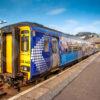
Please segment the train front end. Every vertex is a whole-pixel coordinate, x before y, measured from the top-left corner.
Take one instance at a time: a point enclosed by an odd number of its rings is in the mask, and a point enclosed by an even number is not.
[[[29,26],[23,26],[21,27],[20,28],[20,56],[19,54],[20,58],[20,70],[22,74],[23,72],[24,79],[27,80],[25,81],[30,80],[30,71],[31,73],[30,69],[31,71],[31,66],[30,62],[31,64],[30,55],[30,49],[31,51],[30,42],[31,40],[30,35],[30,31],[31,33],[30,28]]]

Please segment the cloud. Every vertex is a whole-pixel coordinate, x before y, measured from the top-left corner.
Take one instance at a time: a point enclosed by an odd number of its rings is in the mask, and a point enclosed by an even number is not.
[[[100,25],[100,20],[96,20],[98,21],[94,21],[93,24],[94,26],[99,25]]]
[[[62,26],[58,25],[57,25],[51,24],[53,25],[48,25],[48,27],[49,27],[56,30],[64,32],[64,28]]]
[[[78,25],[78,21],[73,19],[68,19],[70,20],[66,20],[65,23],[67,24],[74,25]]]
[[[62,13],[66,11],[66,9],[64,8],[58,8],[54,9],[48,12],[47,14],[50,15],[57,15]]]
[[[96,27],[95,27],[92,25],[85,25],[83,26],[79,26],[74,29],[73,28],[73,33],[76,34],[79,32],[97,32],[96,29],[97,31]]]
[[[85,25],[81,25],[75,28],[74,31],[75,33],[83,31],[93,32],[98,33],[100,33],[100,27],[99,29],[100,25],[100,20],[96,21],[94,21],[90,23]]]
[[[65,20],[63,24],[59,25],[49,25],[50,27],[51,28],[61,31],[65,33],[74,34],[76,34],[76,31],[77,33],[79,28],[78,27],[80,26],[80,22],[74,19],[67,19],[69,20]],[[76,28],[77,28],[77,29],[76,30]]]
[[[100,25],[99,21],[95,21],[87,24],[83,24],[82,26],[82,23],[76,20],[73,19],[69,20],[71,19],[67,20],[62,24],[60,25],[49,25],[49,27],[63,32],[65,33],[69,33],[74,35],[78,33],[79,32],[91,32],[100,33],[100,27],[99,29]]]

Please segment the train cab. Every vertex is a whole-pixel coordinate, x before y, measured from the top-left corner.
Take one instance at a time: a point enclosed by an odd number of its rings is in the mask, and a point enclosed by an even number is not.
[[[31,63],[30,58],[30,31],[31,33],[30,28],[29,26],[23,26],[17,25],[19,26],[12,26],[6,27],[2,29],[2,33],[1,40],[2,38],[1,49],[2,47],[1,52],[1,62],[2,62],[0,67],[1,71],[0,69],[1,72],[0,73],[4,75],[6,76],[4,77],[9,77],[16,78],[16,76],[21,74],[24,73],[25,78],[28,80],[30,77],[30,61]]]

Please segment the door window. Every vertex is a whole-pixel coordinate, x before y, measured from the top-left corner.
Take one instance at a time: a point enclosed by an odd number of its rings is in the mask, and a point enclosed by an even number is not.
[[[57,53],[58,47],[58,45],[57,40],[53,40],[52,43],[52,51],[53,53]]]
[[[47,36],[44,41],[44,50],[45,52],[49,52],[49,38]]]

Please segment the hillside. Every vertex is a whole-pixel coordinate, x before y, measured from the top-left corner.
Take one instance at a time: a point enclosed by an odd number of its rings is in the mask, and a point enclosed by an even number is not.
[[[86,32],[80,32],[77,34],[75,35],[81,38],[86,40],[93,37],[100,37],[100,35],[96,33]]]

